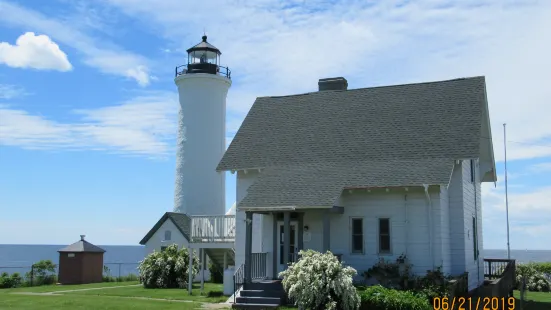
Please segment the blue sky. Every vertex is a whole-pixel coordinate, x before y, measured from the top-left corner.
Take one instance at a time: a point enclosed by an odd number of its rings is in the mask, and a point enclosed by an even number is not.
[[[0,243],[66,244],[86,233],[95,244],[136,244],[163,213],[173,208],[176,124],[178,107],[176,88],[173,82],[174,67],[186,61],[185,49],[199,42],[205,28],[210,42],[222,50],[222,64],[231,67],[233,84],[228,94],[227,137],[229,142],[257,96],[282,95],[316,90],[318,78],[344,76],[353,88],[426,81],[480,75],[486,76],[499,183],[483,186],[484,248],[506,248],[503,184],[503,123],[507,121],[511,245],[513,249],[551,249],[551,124],[549,120],[551,109],[551,38],[544,29],[551,29],[551,2],[487,0],[467,1],[302,1],[286,0],[193,2],[182,5],[181,0],[13,1],[0,0]],[[227,175],[227,208],[235,201],[235,178]]]

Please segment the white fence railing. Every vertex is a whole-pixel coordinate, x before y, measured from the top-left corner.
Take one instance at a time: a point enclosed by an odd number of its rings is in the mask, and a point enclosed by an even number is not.
[[[190,216],[191,220],[191,236],[192,242],[235,242],[235,215],[218,215],[216,216]]]

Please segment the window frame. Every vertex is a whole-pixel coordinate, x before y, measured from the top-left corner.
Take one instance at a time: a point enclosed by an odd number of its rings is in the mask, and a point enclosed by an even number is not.
[[[361,255],[365,254],[365,236],[364,221],[364,217],[355,216],[350,218],[349,234],[350,240],[350,253],[354,255]],[[354,233],[354,221],[358,219],[361,223],[361,240],[362,238],[361,246],[361,250],[356,250],[354,247],[354,237],[360,235]]]
[[[166,250],[168,246],[161,246],[160,252],[161,251],[162,252]]]
[[[377,232],[378,254],[381,255],[392,255],[392,237],[391,218],[389,217],[381,217],[377,219]],[[386,250],[383,251],[381,248],[381,237],[387,235],[388,235],[388,241],[389,247],[388,251]],[[387,220],[388,222],[388,233],[386,234],[381,234],[381,221],[383,220]]]
[[[164,233],[164,241],[171,241],[172,239],[171,240],[172,235],[171,230],[165,230]],[[167,237],[168,235],[168,239]]]

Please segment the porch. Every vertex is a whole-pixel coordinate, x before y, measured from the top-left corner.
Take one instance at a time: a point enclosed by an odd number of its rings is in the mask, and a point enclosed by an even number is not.
[[[241,266],[236,266],[236,276],[241,269],[243,273],[243,284],[250,283],[254,280],[263,279],[278,279],[279,272],[283,271],[289,263],[295,262],[298,258],[298,252],[306,247],[304,245],[306,237],[310,241],[310,234],[309,227],[304,224],[305,212],[311,212],[313,211],[321,216],[321,224],[316,231],[321,233],[319,246],[315,246],[315,250],[323,252],[330,250],[331,230],[331,216],[345,213],[343,207],[335,207],[326,209],[310,209],[300,212],[293,210],[288,210],[267,213],[263,212],[245,211],[245,251],[244,261]],[[271,242],[265,242],[272,245],[263,249],[265,253],[253,253],[253,215],[254,213],[271,215],[270,227],[264,227],[264,231],[271,230],[271,234],[266,234],[267,237],[272,239]],[[265,226],[268,222],[264,221]]]

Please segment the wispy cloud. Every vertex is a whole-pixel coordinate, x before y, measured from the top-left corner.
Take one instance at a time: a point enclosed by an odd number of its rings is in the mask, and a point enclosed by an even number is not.
[[[7,100],[27,95],[28,94],[23,87],[17,85],[5,84],[0,84],[0,99],[4,99]]]
[[[29,68],[41,70],[47,70],[68,71],[72,70],[72,66],[68,59],[66,54],[60,49],[58,45],[45,35],[36,35],[32,32],[27,32],[18,38],[14,45],[7,42],[0,42],[0,64],[4,64],[11,67],[18,68]]]
[[[176,133],[176,117],[178,106],[176,95],[171,93],[160,93],[156,92],[135,97],[116,105],[93,109],[74,110],[73,113],[79,118],[73,123],[62,123],[7,106],[0,106],[0,138],[0,144],[20,147],[28,149],[38,149],[47,150],[54,149],[77,150],[101,150],[115,153],[153,157],[163,157],[174,153],[174,141]]]
[[[223,51],[222,61],[233,69],[234,84],[228,98],[229,112],[234,112],[233,117],[242,119],[257,96],[282,95],[315,90],[319,78],[345,75],[352,87],[359,87],[483,75],[487,77],[489,102],[497,160],[503,160],[502,123],[508,122],[508,139],[534,144],[551,144],[551,123],[546,119],[550,112],[551,90],[548,86],[551,76],[551,38],[542,30],[551,28],[551,2],[545,1],[514,2],[495,0],[445,2],[429,0],[406,1],[399,4],[393,1],[285,1],[267,0],[251,2],[219,1],[212,3],[194,2],[184,6],[177,0],[156,1],[150,0],[106,0],[113,6],[155,29],[162,29],[161,34],[181,51],[198,41],[205,24],[203,16],[209,16],[208,34],[211,42]],[[551,148],[510,143],[507,156],[511,160],[551,156]]]
[[[5,23],[14,26],[21,27],[26,29],[30,28],[45,34],[59,42],[75,49],[84,57],[84,63],[90,66],[97,68],[105,73],[118,75],[135,80],[140,85],[145,86],[150,83],[150,78],[148,64],[148,60],[141,56],[125,50],[109,42],[95,40],[84,32],[72,27],[68,24],[46,16],[31,9],[20,6],[16,4],[4,1],[0,1],[0,23]]]

